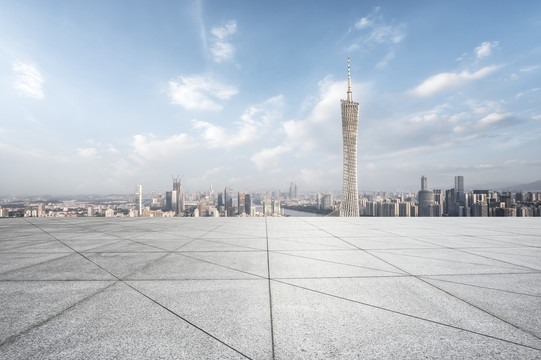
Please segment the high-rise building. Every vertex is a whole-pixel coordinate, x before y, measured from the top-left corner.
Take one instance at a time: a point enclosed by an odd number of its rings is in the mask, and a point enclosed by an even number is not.
[[[225,216],[232,216],[234,211],[230,210],[233,208],[232,189],[228,187],[225,187],[223,197],[224,204],[225,210]]]
[[[143,208],[142,201],[143,192],[142,194],[142,185],[137,185],[136,188],[136,195],[135,193],[136,201],[136,205],[138,213],[138,217],[142,215]]]
[[[421,179],[421,189],[418,193],[418,200],[419,204],[418,206],[419,216],[434,216],[433,211],[434,211],[433,207],[434,203],[434,191],[428,190],[427,185],[427,179],[425,175]]]
[[[465,205],[464,181],[464,176],[455,176],[455,188],[454,186],[456,198],[456,203],[463,206]]]
[[[296,199],[297,197],[297,184],[292,182],[291,184],[290,182],[289,193],[289,198],[292,199]]]
[[[334,198],[333,200],[333,195],[332,193],[328,193],[321,196],[321,198],[320,209],[327,210],[331,210],[333,206]]]
[[[427,178],[426,176],[422,176],[421,181],[421,190],[428,190],[427,185]]]
[[[165,202],[165,211],[171,211],[173,210],[172,205],[172,191],[166,191]]]
[[[182,177],[178,177],[173,179],[172,203],[172,210],[176,213],[174,214],[179,215],[183,214],[184,210],[184,197],[183,195],[181,181]]]
[[[224,206],[223,193],[219,192],[221,193],[218,193],[217,201],[217,205],[218,207],[222,207]]]
[[[246,206],[245,208],[246,193],[242,192],[238,192],[238,215],[241,216],[239,215],[245,214]]]
[[[343,183],[342,202],[340,212],[340,216],[349,217],[359,217],[358,187],[357,182],[357,139],[358,123],[359,103],[353,101],[352,96],[349,57],[348,59],[348,81],[347,100],[341,100],[342,127],[343,133]]]
[[[248,216],[252,216],[252,211],[251,198],[251,194],[246,194],[245,197],[245,212]]]

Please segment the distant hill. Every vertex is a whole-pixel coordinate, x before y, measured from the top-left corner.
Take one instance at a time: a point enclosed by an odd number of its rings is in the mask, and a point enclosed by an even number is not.
[[[526,184],[521,184],[508,187],[507,187],[503,190],[518,191],[530,191],[541,192],[541,180],[539,180],[534,182]]]

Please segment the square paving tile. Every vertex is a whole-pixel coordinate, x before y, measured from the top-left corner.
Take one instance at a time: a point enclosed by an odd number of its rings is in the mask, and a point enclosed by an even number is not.
[[[429,359],[541,359],[541,223],[538,218],[313,218],[46,218],[0,219],[0,359],[149,359]]]

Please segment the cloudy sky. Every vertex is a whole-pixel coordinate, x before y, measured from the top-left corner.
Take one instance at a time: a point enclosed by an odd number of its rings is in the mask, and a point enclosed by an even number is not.
[[[359,190],[419,189],[421,176],[426,174],[430,188],[451,188],[455,174],[465,176],[465,184],[526,183],[541,179],[541,1],[512,1],[197,1],[4,1],[0,1],[0,194],[28,194],[131,193],[141,183],[145,192],[171,189],[171,175],[183,174],[183,188],[193,191],[229,186],[236,190],[286,189],[293,180],[301,191],[341,191],[342,157],[340,99],[347,96],[347,57],[351,58],[353,99],[360,103],[358,150]]]

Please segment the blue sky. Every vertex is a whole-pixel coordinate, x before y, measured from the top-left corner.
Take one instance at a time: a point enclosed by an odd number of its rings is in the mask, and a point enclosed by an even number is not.
[[[141,183],[145,192],[169,190],[172,176],[183,174],[183,188],[193,191],[229,186],[238,191],[286,189],[293,180],[301,191],[341,191],[342,151],[340,100],[347,96],[347,57],[351,59],[353,99],[360,103],[358,150],[359,190],[403,190],[420,188],[420,176],[427,175],[429,188],[452,188],[454,175],[464,175],[466,188],[480,184],[525,183],[541,179],[541,2],[537,1],[340,1],[0,1],[0,194],[33,194],[130,193]]]

